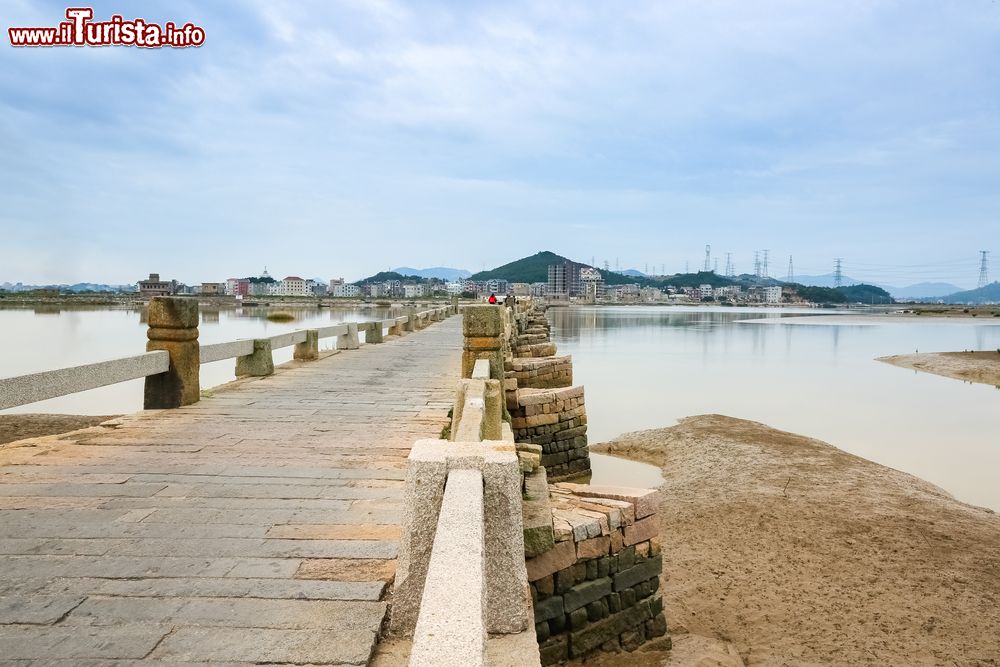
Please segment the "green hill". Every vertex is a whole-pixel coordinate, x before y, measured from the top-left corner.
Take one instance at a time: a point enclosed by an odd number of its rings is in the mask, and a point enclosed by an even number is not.
[[[352,283],[360,286],[372,283],[381,283],[390,280],[397,280],[418,283],[423,283],[429,280],[418,276],[409,276],[390,271],[384,271]]]
[[[788,283],[787,287],[792,288],[801,298],[814,303],[840,303],[891,304],[895,301],[888,292],[877,286],[862,284],[832,288],[828,287],[806,286],[795,283]]]
[[[548,265],[571,261],[550,251],[543,251],[534,255],[517,260],[491,270],[479,272],[470,276],[471,280],[480,281],[494,279],[500,279],[512,282],[520,282],[529,283],[548,282]]]
[[[959,292],[940,298],[946,303],[974,304],[993,303],[1000,302],[1000,282],[993,282],[981,288]],[[924,299],[927,301],[932,301],[932,299]]]

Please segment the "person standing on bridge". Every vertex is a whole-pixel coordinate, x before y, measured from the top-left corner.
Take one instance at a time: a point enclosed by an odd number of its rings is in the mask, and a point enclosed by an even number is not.
[[[492,305],[498,304],[497,303],[497,299],[495,293],[491,293],[488,299],[488,303]]]

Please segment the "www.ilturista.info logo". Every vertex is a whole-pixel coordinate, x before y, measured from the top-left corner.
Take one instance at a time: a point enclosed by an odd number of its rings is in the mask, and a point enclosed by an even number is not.
[[[92,7],[72,7],[65,10],[67,20],[54,27],[12,27],[7,29],[11,45],[15,47],[96,46],[133,46],[147,48],[169,47],[174,48],[199,47],[205,42],[206,34],[204,29],[191,23],[178,26],[173,22],[167,22],[163,25],[148,22],[141,18],[126,20],[120,15],[113,15],[108,21],[92,22],[94,14]]]

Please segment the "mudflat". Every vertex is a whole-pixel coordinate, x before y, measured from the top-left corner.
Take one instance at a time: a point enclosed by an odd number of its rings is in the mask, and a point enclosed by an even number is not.
[[[49,414],[12,414],[10,415],[0,415],[0,444],[36,437],[60,434],[97,425],[103,422],[115,418],[111,416],[92,416]]]
[[[970,352],[945,352],[896,355],[877,358],[878,361],[902,367],[970,382],[987,384],[1000,387],[1000,351],[974,351]]]
[[[664,557],[664,600],[675,650],[644,649],[628,657],[630,665],[695,665],[995,665],[1000,664],[1000,517],[991,510],[963,504],[926,481],[846,453],[826,443],[752,422],[718,415],[705,415],[683,419],[677,426],[628,434],[593,449],[660,465],[664,475],[661,538]]]

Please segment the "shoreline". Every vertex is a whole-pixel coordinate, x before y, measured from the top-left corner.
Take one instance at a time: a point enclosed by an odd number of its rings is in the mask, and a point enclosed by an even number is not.
[[[592,450],[658,465],[664,473],[661,537],[664,559],[664,601],[674,650],[641,649],[628,657],[635,665],[884,664],[994,664],[1000,650],[1000,518],[993,510],[965,504],[924,480],[847,453],[824,442],[753,422],[719,415],[701,415],[681,420],[676,426],[627,434],[594,446]]]
[[[1000,388],[1000,350],[996,351],[948,352],[921,353],[880,357],[875,360],[899,367],[946,377],[972,383],[986,384]]]

